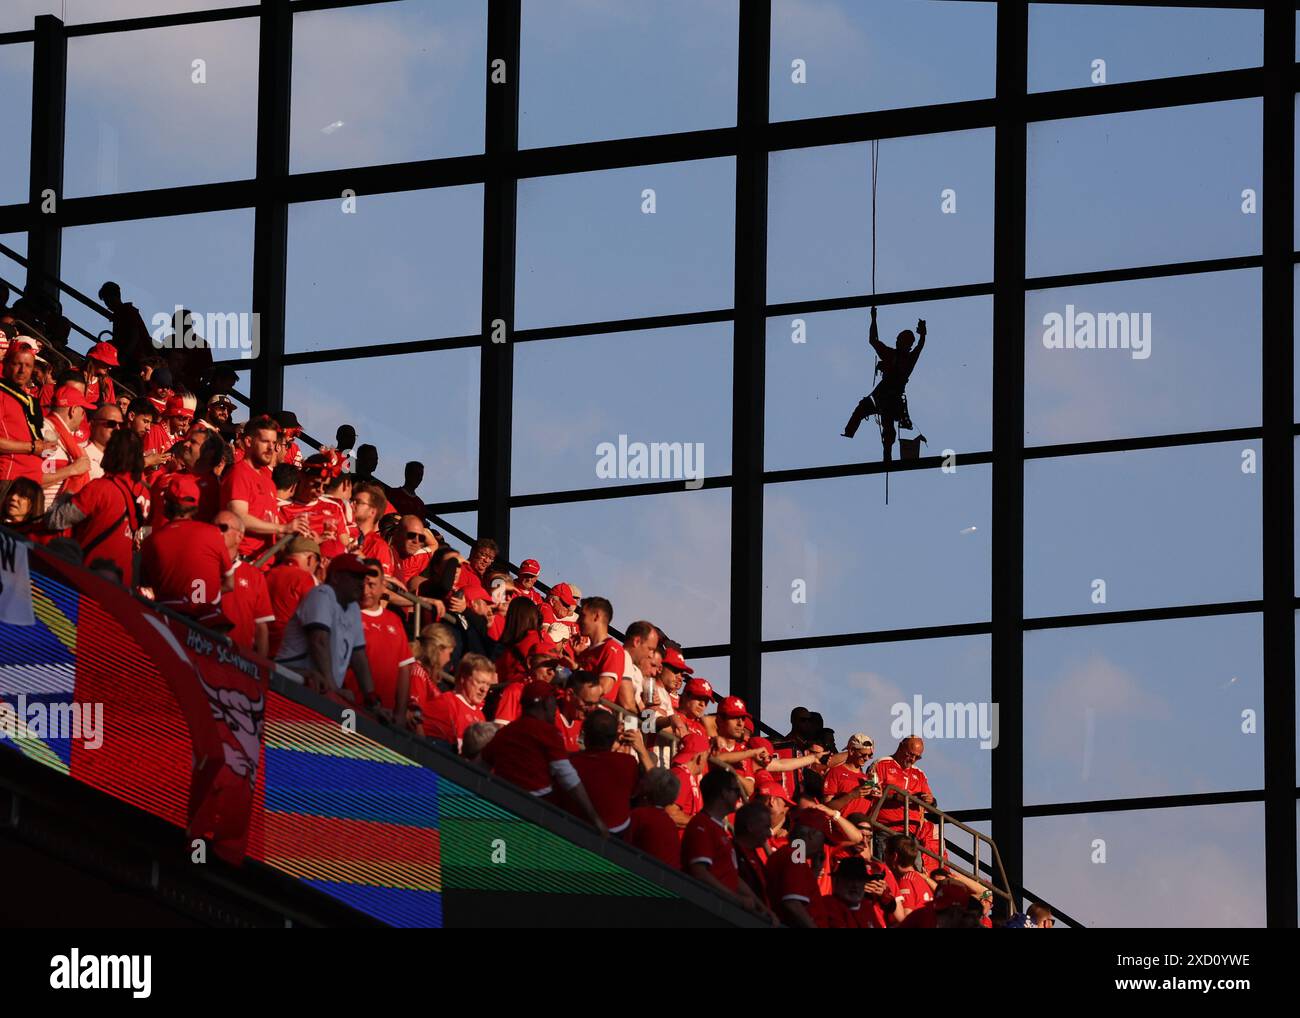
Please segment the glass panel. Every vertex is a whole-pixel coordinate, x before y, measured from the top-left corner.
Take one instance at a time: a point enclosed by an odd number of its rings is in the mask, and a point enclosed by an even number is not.
[[[519,182],[516,329],[728,308],[733,304],[735,164],[730,158],[533,178]]]
[[[987,621],[990,616],[990,467],[959,464],[951,474],[935,468],[892,473],[888,506],[884,502],[885,477],[879,475],[770,485],[765,488],[763,637],[769,639]]]
[[[478,528],[478,512],[471,512],[439,514],[441,518],[455,526],[464,533],[472,537],[476,536]],[[440,533],[456,549],[467,555],[471,542],[464,541],[436,523],[431,526]]]
[[[246,6],[255,6],[260,0],[63,0],[65,23],[71,25],[139,17],[167,15]]]
[[[1027,268],[1031,276],[1259,254],[1261,247],[1260,215],[1243,213],[1243,190],[1261,188],[1261,100],[1251,99],[1030,124],[1028,140]]]
[[[516,346],[512,476],[512,488],[518,494],[674,479],[697,485],[707,476],[727,475],[731,468],[731,323],[725,323],[521,343]],[[614,399],[592,399],[601,378],[614,380]],[[659,378],[662,384],[644,384],[646,373]]]
[[[600,595],[612,601],[616,628],[641,618],[652,621],[686,646],[727,642],[729,629],[730,493],[725,490],[708,490],[517,509],[511,511],[511,553],[516,561],[531,557],[540,561],[544,582],[575,582],[585,596]]]
[[[1259,615],[1234,615],[1029,632],[1024,637],[1025,701],[1024,800],[1034,804],[1255,789],[1263,785],[1262,623]]]
[[[991,281],[992,276],[994,136],[990,129],[881,140],[877,162],[876,293]],[[770,156],[768,274],[769,302],[776,303],[872,293],[871,150],[870,142],[775,152]]]
[[[1246,471],[1253,464],[1259,469],[1259,442],[1178,447],[1028,461],[1025,466],[1025,612],[1027,617],[1254,599],[1261,596],[1261,497],[1259,473]]]
[[[479,384],[479,350],[468,349],[286,367],[284,375],[284,406],[295,411],[305,430],[319,441],[332,444],[337,428],[347,422],[355,427],[358,443],[375,445],[380,459],[374,476],[391,485],[401,485],[406,461],[420,461],[425,465],[424,480],[416,492],[428,503],[469,499],[477,497]],[[439,396],[436,406],[430,402],[430,390],[437,385]]]
[[[31,30],[34,26],[34,18],[41,14],[61,15],[64,0],[6,0],[0,7],[0,32],[21,31]]]
[[[1180,10],[1156,7],[1122,7],[1097,5],[1031,4],[1029,28],[1029,87],[1031,91],[1077,88],[1258,66],[1263,55],[1263,11],[1237,11],[1221,9]]]
[[[0,276],[10,282],[15,288],[11,293],[8,302],[11,306],[18,298],[19,294],[16,288],[25,286],[26,276],[26,269],[19,263],[0,252]],[[27,233],[13,233],[11,234],[0,234],[0,242],[25,258],[27,247]]]
[[[294,16],[291,129],[291,171],[300,172],[455,156],[483,152],[485,116],[486,0],[406,0],[353,8],[300,13]]]
[[[519,146],[526,148],[731,126],[736,123],[736,90],[739,0],[661,0],[653,5],[633,3],[593,4],[588,0],[525,0],[522,6]]]
[[[68,42],[65,195],[72,196],[140,190],[252,177],[255,173],[258,70],[258,18],[70,38]]]
[[[1266,921],[1264,816],[1262,804],[1249,803],[1025,819],[1024,824],[1024,883],[1088,927],[1192,928],[1264,926]],[[1132,976],[1151,976],[1153,972],[1132,971]]]
[[[124,301],[135,304],[149,329],[170,332],[172,316],[180,305],[201,319],[196,331],[218,345],[218,321],[207,316],[243,315],[251,312],[254,211],[238,210],[67,228],[63,230],[62,273],[64,281],[94,299],[105,280],[119,283]],[[65,312],[85,326],[80,307],[64,298]],[[233,359],[245,351],[217,347],[214,352],[215,359]],[[71,344],[80,351],[87,347],[83,340],[74,333]]]
[[[481,318],[482,230],[482,185],[362,196],[290,205],[289,214],[286,350],[292,353],[479,333]]]
[[[1170,277],[1029,292],[1026,299],[1025,440],[1031,446],[1261,425],[1261,273],[1253,269],[1223,273]],[[1076,340],[1095,345],[1089,349],[1075,346]]]
[[[694,670],[692,677],[697,676],[707,679],[715,692],[720,695],[730,695],[730,657],[697,658],[692,656],[687,659],[687,664]],[[712,707],[705,713],[712,713],[716,711],[716,707]],[[669,637],[676,639],[675,635],[670,632]]]
[[[986,808],[990,805],[991,748],[981,748],[981,742],[992,743],[997,735],[995,718],[990,706],[990,639],[976,636],[764,654],[762,680],[764,721],[783,732],[788,731],[790,711],[798,705],[822,714],[826,727],[834,728],[841,750],[851,733],[864,732],[875,740],[877,760],[894,753],[900,739],[918,731],[913,722],[919,713],[925,744],[923,767],[940,808],[947,810]]]
[[[853,0],[772,0],[771,120],[778,121],[991,97],[995,92],[996,12],[994,3],[949,3],[912,0],[878,0],[867,5]],[[924,73],[918,73],[918,63],[924,64]]]
[[[878,428],[871,422],[864,423],[854,442],[840,435],[857,402],[873,388],[875,355],[868,344],[869,312],[864,309],[768,319],[765,418],[765,465],[770,470],[850,463],[881,458]],[[991,444],[992,347],[992,298],[983,296],[881,308],[877,322],[882,343],[893,347],[898,330],[915,328],[917,317],[926,319],[929,340],[907,388],[910,415],[927,439],[924,455],[936,455],[949,446],[962,452],[987,450]]]
[[[5,158],[0,161],[0,205],[25,203],[29,196],[29,175],[32,101],[33,50],[32,44],[11,44],[0,46],[0,96],[5,97],[0,104],[0,137],[4,138]]]

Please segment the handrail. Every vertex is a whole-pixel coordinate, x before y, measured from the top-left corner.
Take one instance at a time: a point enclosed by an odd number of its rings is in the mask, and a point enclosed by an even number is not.
[[[1052,903],[1019,885],[1012,885],[1012,888],[1020,898],[1029,898],[1049,909],[1054,919],[1058,920],[1072,928],[1086,928],[1082,922],[1065,913]],[[947,851],[955,853],[968,862],[972,862],[974,857],[962,847],[953,842],[945,841],[944,846]],[[989,871],[989,866],[987,862],[981,864],[984,869]]]
[[[0,253],[5,255],[22,266],[30,273],[34,271],[43,278],[56,284],[59,289],[73,297],[85,306],[111,321],[113,316],[110,311],[75,288],[65,283],[61,279],[30,263],[28,259],[6,245],[0,242]]]
[[[945,844],[944,825],[949,823],[975,838],[974,870],[968,872],[917,842],[917,847],[921,853],[938,862],[945,868],[954,870],[1003,898],[1015,909],[1018,904],[1014,896],[996,845],[990,837],[969,826],[935,806],[926,804],[910,791],[894,784],[889,784],[884,787],[868,818],[873,830],[881,833],[895,834],[900,832],[883,823],[877,818],[887,799],[904,799],[904,831],[910,832],[912,819],[911,814],[912,802],[917,804],[918,819],[923,821],[926,814],[936,815],[939,820],[937,839],[941,847]],[[980,875],[979,846],[981,840],[989,845],[997,873],[988,880]],[[1001,878],[1001,886],[994,882],[996,876]]]

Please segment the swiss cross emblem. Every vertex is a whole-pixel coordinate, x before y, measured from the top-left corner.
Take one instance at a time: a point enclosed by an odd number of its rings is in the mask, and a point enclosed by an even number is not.
[[[249,586],[249,581],[244,578],[240,578],[238,582],[240,586],[245,588]]]

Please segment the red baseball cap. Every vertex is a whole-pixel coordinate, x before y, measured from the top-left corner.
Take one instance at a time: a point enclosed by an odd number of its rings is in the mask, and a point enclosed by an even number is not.
[[[756,730],[752,717],[749,715],[744,715],[744,727],[751,736]]]
[[[92,347],[86,357],[112,367],[119,367],[118,355],[115,347],[110,342],[99,342]]]
[[[185,474],[176,474],[169,479],[165,491],[165,496],[168,500],[183,505],[197,505],[200,499],[200,492],[197,480],[193,475]]]
[[[192,417],[194,413],[193,408],[186,405],[185,397],[178,395],[172,395],[167,399],[163,415],[168,416]]]
[[[551,683],[544,680],[535,679],[528,682],[521,696],[521,704],[528,705],[541,703],[557,694],[555,688]]]
[[[766,771],[759,771],[755,778],[755,784],[754,791],[756,795],[775,797],[783,799],[790,805],[795,805],[795,801],[780,782]]]
[[[711,684],[705,678],[693,678],[687,681],[680,695],[682,697],[691,697],[711,701],[714,694]]]
[[[551,594],[559,598],[561,602],[567,606],[571,607],[577,605],[577,598],[574,594],[569,584],[563,582],[555,585],[549,590]]]
[[[56,391],[53,402],[53,406],[66,407],[80,407],[91,410],[97,409],[97,404],[87,399],[83,392],[70,385],[63,385]]]
[[[806,827],[812,830],[819,830],[829,838],[831,831],[831,823],[829,815],[816,809],[806,808],[797,813],[794,823],[794,827]]]
[[[938,883],[934,898],[934,907],[938,911],[953,907],[964,907],[973,898],[968,888],[949,878]]]
[[[520,576],[538,576],[540,573],[540,566],[537,560],[531,559],[526,559],[520,564],[519,573]]]
[[[346,573],[365,576],[369,574],[375,567],[369,565],[357,555],[349,553],[345,553],[331,559],[328,569],[328,574],[332,576],[337,573]]]
[[[764,748],[771,754],[775,756],[775,751],[774,746],[771,741],[764,737],[755,737],[750,739],[747,748],[752,749]]]
[[[708,738],[695,732],[690,732],[682,739],[677,751],[672,758],[673,764],[683,763],[693,758],[702,752],[707,752],[710,748],[710,742]]]
[[[675,647],[670,647],[663,652],[663,664],[668,667],[672,668],[676,671],[688,674],[693,674],[693,670],[686,662],[679,649]]]
[[[718,716],[731,718],[738,717],[750,717],[747,707],[741,698],[734,696],[728,696],[722,700],[718,710]],[[707,684],[706,680],[696,680],[692,679],[688,685],[697,681]]]

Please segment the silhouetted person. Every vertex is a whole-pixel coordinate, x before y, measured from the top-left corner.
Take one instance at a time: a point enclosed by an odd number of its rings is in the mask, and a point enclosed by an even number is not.
[[[858,403],[843,432],[844,437],[852,438],[863,420],[873,414],[879,414],[882,428],[882,444],[886,463],[892,459],[892,446],[897,435],[896,425],[911,430],[912,423],[908,414],[905,397],[905,387],[924,347],[926,338],[926,322],[918,319],[917,328],[919,342],[911,330],[903,330],[897,335],[896,347],[891,349],[879,341],[877,327],[877,309],[872,306],[869,341],[879,358],[880,381],[871,392]]]
[[[425,468],[421,462],[411,461],[405,465],[404,482],[403,487],[388,490],[388,499],[401,514],[415,516],[423,520],[426,505],[416,492],[424,477]]]
[[[119,377],[130,384],[137,384],[132,378],[138,378],[141,363],[148,357],[156,353],[150,333],[139,311],[132,303],[122,301],[119,284],[108,280],[100,288],[98,296],[112,316],[112,337],[119,356]]]
[[[336,430],[336,441],[335,445],[338,451],[342,454],[346,454],[351,452],[355,446],[357,435],[354,427],[349,424],[342,424]]]
[[[198,334],[192,312],[181,308],[173,316],[172,346],[168,353],[168,363],[172,371],[173,381],[189,391],[198,392],[203,390],[213,370],[213,359],[211,349],[205,338]]]
[[[361,444],[356,451],[356,483],[367,482],[373,482],[374,474],[379,462],[378,452],[375,446],[371,444]]]
[[[8,302],[10,294],[10,290],[7,284],[0,280],[0,314],[7,312],[9,308]]]

